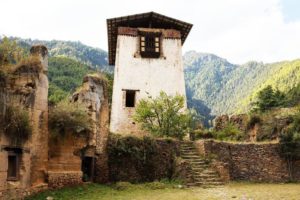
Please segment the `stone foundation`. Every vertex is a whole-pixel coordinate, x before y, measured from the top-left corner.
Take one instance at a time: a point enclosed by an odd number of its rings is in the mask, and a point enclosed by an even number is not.
[[[82,171],[60,171],[58,172],[48,172],[48,184],[49,188],[61,188],[67,186],[77,185],[82,183]]]
[[[242,180],[260,182],[285,182],[290,180],[289,174],[286,161],[280,154],[280,147],[278,143],[255,143],[241,143],[239,144],[223,142],[219,142],[211,140],[201,140],[195,142],[197,148],[200,154],[210,157],[216,156],[216,159],[218,163],[216,167],[220,169],[219,172],[221,176],[225,177],[229,175],[229,180]],[[293,173],[293,179],[299,181],[300,181],[300,161],[297,161],[294,166]]]

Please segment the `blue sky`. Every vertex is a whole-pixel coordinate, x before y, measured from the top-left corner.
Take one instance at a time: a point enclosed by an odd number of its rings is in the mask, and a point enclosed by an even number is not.
[[[85,44],[107,50],[107,40],[106,19],[131,14],[153,11],[195,24],[183,47],[184,52],[191,50],[212,53],[225,58],[234,63],[244,63],[251,60],[270,62],[300,58],[300,0],[150,0],[42,0],[1,0],[0,25],[0,35],[15,36],[26,38],[52,40],[50,39],[80,41]]]
[[[300,20],[300,1],[298,0],[281,0],[282,11],[283,13],[285,22],[291,22],[295,21]]]

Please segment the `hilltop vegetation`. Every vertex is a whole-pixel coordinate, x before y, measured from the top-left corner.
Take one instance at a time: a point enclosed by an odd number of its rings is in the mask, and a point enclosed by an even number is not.
[[[299,93],[300,72],[300,60],[288,61],[270,64],[267,64],[255,62],[249,62],[243,65],[235,65],[230,63],[226,60],[211,54],[203,54],[192,51],[184,54],[185,71],[187,94],[189,99],[202,100],[207,107],[211,109],[213,115],[240,113],[249,111],[251,104],[257,99],[258,92],[269,85],[285,93],[292,91],[295,93]]]
[[[85,45],[78,41],[77,42],[71,41],[67,41],[53,40],[49,41],[43,40],[36,40],[16,38],[10,38],[12,39],[16,39],[17,43],[24,48],[29,49],[32,45],[41,44],[45,45],[48,49],[50,57],[54,57],[61,56],[73,59],[86,65],[92,68],[97,69],[101,71],[112,73],[114,67],[108,66],[107,59],[107,52],[99,48],[96,48]]]
[[[95,71],[95,70],[86,65],[72,59],[64,57],[49,57],[49,69],[48,73],[49,83],[49,103],[56,103],[62,100],[75,91],[75,89],[81,85],[84,76],[89,73]]]

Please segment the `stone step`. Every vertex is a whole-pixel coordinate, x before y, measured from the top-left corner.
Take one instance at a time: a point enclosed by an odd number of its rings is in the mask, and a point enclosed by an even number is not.
[[[188,177],[189,181],[187,184],[188,187],[199,186],[205,187],[210,186],[223,185],[223,183],[219,176],[219,175],[216,171],[212,169],[209,162],[199,155],[198,151],[197,150],[194,146],[192,142],[185,142],[181,144],[180,151],[182,159],[186,160],[190,165],[192,169],[188,171],[187,179]]]
[[[182,152],[179,154],[184,155],[188,155],[186,156],[190,155],[197,156],[201,157],[195,152]]]
[[[182,155],[183,154],[193,154],[198,155],[198,153],[193,151],[180,151]]]
[[[194,177],[205,178],[219,178],[218,174],[204,174],[200,172],[201,173],[194,172]]]
[[[225,183],[218,181],[211,182],[207,181],[209,182],[204,181],[200,181],[198,182],[194,182],[195,184],[202,185],[222,185]]]
[[[200,166],[204,166],[208,165],[208,163],[200,161],[188,160],[187,158],[187,161],[191,164],[197,166],[195,165]]]
[[[183,155],[181,156],[184,160],[186,158],[190,159],[194,159],[202,162],[206,162],[198,156],[194,155]]]

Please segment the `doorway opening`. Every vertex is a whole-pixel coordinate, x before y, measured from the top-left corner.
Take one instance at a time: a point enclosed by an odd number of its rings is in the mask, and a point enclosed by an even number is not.
[[[84,182],[92,182],[94,178],[94,165],[95,161],[94,157],[83,157],[82,161],[82,165],[81,169],[82,167],[83,176],[82,178]]]

